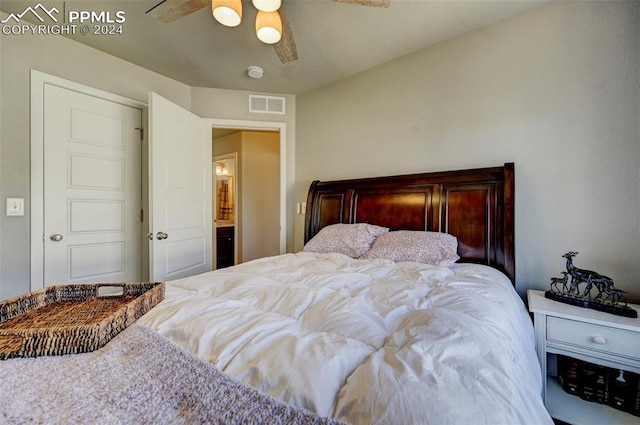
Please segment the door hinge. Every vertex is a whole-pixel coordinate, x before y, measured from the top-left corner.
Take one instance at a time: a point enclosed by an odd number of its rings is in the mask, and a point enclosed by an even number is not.
[[[144,128],[142,127],[138,127],[134,129],[136,130],[140,130],[140,140],[144,140]]]
[[[144,222],[144,211],[145,210],[141,209],[140,214],[140,221],[143,222]]]

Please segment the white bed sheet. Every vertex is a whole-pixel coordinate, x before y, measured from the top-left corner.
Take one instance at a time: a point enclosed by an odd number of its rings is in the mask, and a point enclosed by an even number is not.
[[[541,400],[541,373],[535,354],[533,328],[525,308],[506,276],[486,265],[456,264],[450,268],[430,266],[413,262],[395,263],[385,260],[356,260],[340,254],[297,253],[259,259],[236,266],[166,283],[166,299],[139,320],[140,324],[150,327],[241,381],[295,406],[354,424],[552,424]]]

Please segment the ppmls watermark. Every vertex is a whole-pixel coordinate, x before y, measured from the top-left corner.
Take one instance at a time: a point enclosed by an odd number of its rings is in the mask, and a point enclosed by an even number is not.
[[[77,34],[88,35],[118,35],[123,34],[123,25],[126,21],[126,11],[84,10],[66,10],[66,3],[62,2],[62,13],[56,5],[48,8],[41,3],[26,7],[21,13],[12,13],[0,22],[3,35],[73,35]],[[40,25],[27,22],[24,18],[39,21]]]

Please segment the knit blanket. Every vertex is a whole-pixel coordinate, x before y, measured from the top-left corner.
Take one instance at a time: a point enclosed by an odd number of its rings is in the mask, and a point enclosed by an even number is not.
[[[197,358],[149,328],[133,324],[99,350],[82,354],[13,359],[0,361],[0,392],[2,399],[0,406],[0,423],[17,424],[155,424],[338,424],[338,422],[289,406],[251,388],[220,372],[216,367]]]

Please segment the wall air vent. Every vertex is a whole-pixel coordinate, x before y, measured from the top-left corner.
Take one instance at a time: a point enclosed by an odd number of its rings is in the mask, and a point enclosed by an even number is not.
[[[285,97],[257,95],[249,95],[249,111],[253,113],[281,114],[285,114]]]

